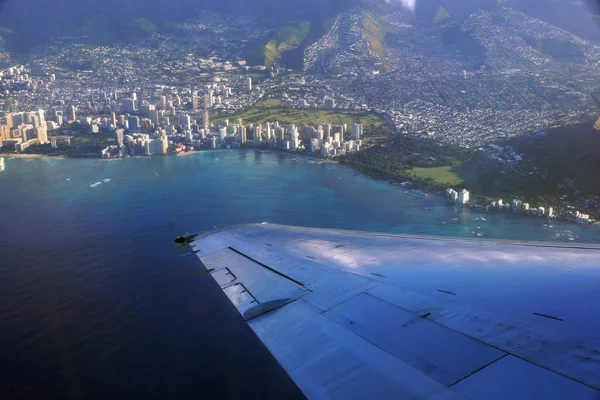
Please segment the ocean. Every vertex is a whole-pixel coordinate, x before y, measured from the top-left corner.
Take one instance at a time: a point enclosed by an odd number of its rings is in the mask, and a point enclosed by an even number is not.
[[[0,399],[75,398],[179,398],[302,398],[299,392],[208,275],[195,274],[201,267],[199,261],[174,244],[174,238],[185,233],[202,232],[241,223],[262,222],[383,232],[525,240],[567,241],[573,243],[600,242],[600,227],[572,225],[557,221],[504,214],[483,214],[456,207],[436,197],[418,198],[404,194],[403,189],[365,177],[346,167],[282,153],[246,151],[214,151],[189,155],[104,161],[5,158],[6,169],[0,173],[0,377]]]

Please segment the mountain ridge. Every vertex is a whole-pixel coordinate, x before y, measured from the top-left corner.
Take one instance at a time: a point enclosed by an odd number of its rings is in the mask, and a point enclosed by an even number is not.
[[[60,4],[44,2],[37,0],[0,0],[0,28],[0,49],[16,54],[23,54],[55,37],[77,37],[84,43],[98,45],[112,44],[118,41],[133,42],[159,32],[169,31],[171,25],[186,19],[203,9],[234,15],[264,14],[274,21],[279,21],[272,37],[254,45],[256,53],[247,55],[257,63],[270,64],[279,60],[301,69],[304,49],[319,40],[327,31],[322,27],[326,21],[335,20],[338,15],[357,7],[366,11],[364,29],[373,53],[385,63],[384,53],[382,49],[386,34],[385,22],[381,17],[393,12],[405,12],[413,15],[414,19],[426,23],[459,23],[476,9],[487,9],[499,5],[499,0],[418,0],[415,11],[407,11],[398,3],[380,0],[304,0],[300,2],[283,2],[279,0],[257,0],[250,3],[243,0],[157,0],[150,3],[144,0],[107,0],[101,3],[89,0],[60,0]],[[575,3],[565,0],[549,0],[550,6],[546,0],[504,0],[502,4],[570,31],[589,40],[600,41],[600,9],[596,0],[586,0]],[[308,33],[306,27],[302,23],[311,24]],[[389,67],[384,65],[384,70],[389,71]]]

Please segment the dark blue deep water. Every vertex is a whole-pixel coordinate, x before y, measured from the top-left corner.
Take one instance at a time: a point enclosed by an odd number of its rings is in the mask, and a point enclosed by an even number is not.
[[[184,257],[172,241],[178,235],[248,222],[268,222],[309,226],[472,237],[478,233],[483,237],[584,242],[600,242],[600,229],[507,215],[480,214],[457,209],[436,198],[421,199],[405,195],[401,189],[365,177],[336,164],[316,164],[314,160],[275,153],[222,151],[182,156],[107,161],[38,159],[6,159],[6,169],[0,176],[0,399],[75,398],[126,399],[171,398],[294,398],[299,393],[208,275],[193,275],[202,267],[195,257]]]

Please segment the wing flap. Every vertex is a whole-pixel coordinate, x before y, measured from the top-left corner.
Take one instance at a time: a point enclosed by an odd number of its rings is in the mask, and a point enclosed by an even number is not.
[[[325,316],[298,302],[293,302],[273,312],[250,321],[250,325],[259,337],[273,353],[278,355],[278,360],[309,398],[320,399],[334,398],[339,399],[427,399],[453,390],[422,374],[410,366],[358,336],[351,333]],[[463,398],[454,392],[454,398]]]
[[[269,311],[299,297],[308,292],[305,288],[227,248],[218,250],[200,259],[208,269],[214,269],[211,274],[241,314],[248,319]]]
[[[600,396],[596,390],[577,383],[565,377],[512,356],[508,356],[478,373],[471,376],[454,386],[455,390],[473,399],[502,400],[508,399],[515,400],[543,399],[548,400],[573,399],[582,400],[598,400]]]
[[[449,386],[506,355],[506,353],[447,328],[366,294],[361,294],[324,314],[331,318],[347,329],[362,337],[427,375]]]
[[[444,299],[443,294],[431,296],[405,289],[401,290],[396,286],[383,284],[368,290],[368,294],[418,315],[429,314],[427,318],[441,325],[476,339],[497,348],[596,388],[600,388],[600,343],[596,340],[578,339],[561,330],[559,325],[554,327],[538,324],[513,316],[491,312],[467,305],[455,299]],[[554,324],[560,324],[560,321],[548,321]]]

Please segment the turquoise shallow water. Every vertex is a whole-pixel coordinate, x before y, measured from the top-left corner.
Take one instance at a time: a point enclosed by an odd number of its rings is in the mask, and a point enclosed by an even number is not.
[[[348,168],[333,164],[317,164],[311,159],[274,153],[224,151],[200,153],[186,156],[106,161],[38,159],[11,159],[7,161],[7,170],[0,174],[0,186],[3,218],[17,231],[5,238],[10,242],[28,237],[33,223],[43,226],[47,229],[76,231],[85,237],[94,237],[110,231],[132,234],[155,233],[174,235],[187,231],[200,231],[240,223],[265,221],[276,223],[374,231],[472,237],[479,233],[482,237],[531,240],[553,240],[583,242],[600,241],[600,227],[582,226],[506,214],[482,214],[451,206],[439,198],[423,199],[405,195],[402,189],[361,175]],[[89,187],[99,181],[96,187]]]
[[[213,398],[217,394],[241,394],[277,398],[285,392],[290,399],[297,393],[208,276],[193,276],[200,264],[192,257],[183,257],[172,241],[178,235],[248,222],[267,222],[319,227],[420,234],[511,239],[586,242],[600,242],[599,226],[579,226],[505,214],[480,214],[448,205],[442,198],[421,199],[405,195],[402,189],[367,178],[346,167],[283,154],[248,151],[221,151],[182,156],[107,161],[39,159],[6,159],[6,170],[0,173],[0,286],[0,376],[7,377],[0,386],[0,398],[98,397],[161,398],[167,396]]]

